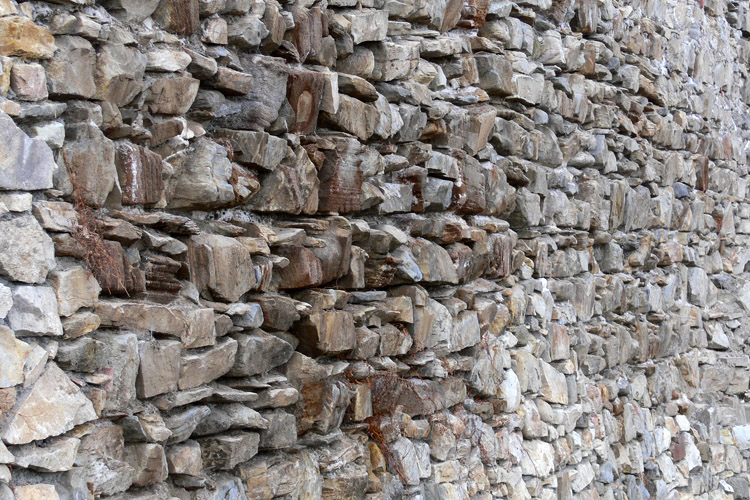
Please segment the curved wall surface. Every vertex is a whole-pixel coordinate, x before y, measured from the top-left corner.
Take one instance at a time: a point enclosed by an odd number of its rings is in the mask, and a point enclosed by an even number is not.
[[[0,1],[0,500],[70,500],[469,499],[473,500],[750,499],[750,237],[748,174],[750,2],[714,0],[102,0]]]

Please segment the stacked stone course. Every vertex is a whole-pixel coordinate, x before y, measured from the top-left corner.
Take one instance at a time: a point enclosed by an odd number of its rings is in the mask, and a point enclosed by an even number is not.
[[[750,0],[0,0],[0,500],[259,500],[282,499],[543,500],[750,499],[750,171]]]

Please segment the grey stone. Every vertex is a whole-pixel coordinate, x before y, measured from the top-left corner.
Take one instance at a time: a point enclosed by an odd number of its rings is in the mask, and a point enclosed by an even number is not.
[[[61,336],[63,331],[58,313],[57,300],[54,289],[46,286],[39,286],[24,285],[16,287],[13,291],[13,306],[8,314],[8,322],[11,328],[21,336],[40,336],[44,335]]]
[[[0,144],[0,189],[7,190],[32,190],[47,189],[52,187],[52,177],[57,168],[52,152],[42,140],[30,138],[14,124],[10,116],[0,110],[0,129],[2,134]]]

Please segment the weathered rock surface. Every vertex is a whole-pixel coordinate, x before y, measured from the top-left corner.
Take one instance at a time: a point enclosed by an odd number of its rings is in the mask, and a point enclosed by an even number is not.
[[[18,398],[12,414],[3,426],[0,438],[8,444],[23,444],[61,434],[80,424],[96,419],[97,415],[91,402],[56,364],[50,363],[32,388]]]
[[[0,1],[0,500],[24,498],[143,500],[344,499],[748,499],[750,352],[750,207],[748,201],[750,1],[600,0],[327,0],[102,0]]]
[[[57,168],[52,152],[42,140],[29,138],[23,131],[14,124],[12,119],[0,109],[0,180],[0,190],[30,190],[47,189],[53,187],[52,178]]]

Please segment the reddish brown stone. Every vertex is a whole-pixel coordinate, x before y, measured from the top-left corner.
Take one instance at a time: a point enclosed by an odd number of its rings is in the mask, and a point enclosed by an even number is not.
[[[572,24],[576,30],[580,31],[581,33],[588,34],[596,33],[597,27],[600,20],[600,12],[597,0],[583,0],[576,5],[576,15]]]
[[[481,166],[477,160],[468,155],[464,154],[460,164],[462,182],[454,184],[453,195],[454,207],[457,212],[461,214],[478,214],[483,212],[486,206],[485,191],[485,181]]]
[[[443,17],[442,23],[439,28],[442,33],[443,33],[452,29],[456,26],[461,19],[463,6],[463,0],[449,0]]]
[[[185,36],[189,36],[196,32],[200,26],[199,9],[199,4],[198,0],[162,0],[152,16],[157,23],[165,29],[171,32]]]
[[[413,200],[412,205],[412,212],[419,213],[424,212],[424,206],[423,187],[427,181],[427,169],[416,166],[412,166],[399,171],[397,173],[395,177],[401,184],[411,184]]]
[[[316,55],[320,53],[322,48],[322,39],[324,35],[324,26],[327,32],[327,22],[319,7],[308,9],[304,9],[300,7],[294,7],[292,11],[295,27],[286,34],[285,38],[294,45],[298,54],[299,62],[304,62],[311,55]]]
[[[323,283],[323,273],[321,261],[315,255],[311,250],[301,246],[281,247],[277,252],[280,256],[288,258],[290,262],[287,266],[279,271],[279,289],[291,289],[317,286]]]
[[[490,279],[497,279],[507,277],[511,272],[513,256],[513,240],[511,236],[504,234],[492,234],[489,238],[492,250],[489,255],[489,264],[485,272],[485,276]]]
[[[340,214],[360,211],[360,194],[363,178],[363,174],[359,166],[359,161],[360,144],[356,139],[342,137],[329,139],[331,148],[324,151],[326,159],[319,173],[320,184],[319,207],[320,212],[336,212]]]
[[[402,262],[389,254],[385,256],[377,256],[369,257],[365,263],[365,280],[367,288],[378,288],[389,285],[392,283],[397,267]]]
[[[292,127],[292,132],[302,134],[311,134],[315,133],[322,96],[325,83],[325,77],[321,74],[317,72],[307,71],[299,71],[291,74],[288,81],[287,88],[287,97],[295,114],[295,121]]]
[[[97,280],[103,291],[111,295],[124,295],[131,296],[145,291],[145,279],[142,271],[131,264],[124,250],[120,244],[112,241],[104,241],[107,251],[93,257],[100,265],[91,266]]]
[[[704,191],[708,190],[709,186],[709,167],[708,158],[701,155],[694,158],[693,163],[695,169],[696,175],[696,188],[699,190]]]
[[[167,293],[175,295],[181,290],[181,285],[176,276],[182,265],[181,263],[165,256],[159,255],[145,255],[143,258],[146,264],[145,271],[146,287],[149,291],[153,291]]]
[[[263,18],[263,22],[269,31],[269,35],[265,38],[261,44],[261,48],[264,53],[270,54],[280,46],[283,41],[287,26],[284,18],[276,5],[269,3],[266,7]]]
[[[162,177],[162,160],[160,156],[140,146],[134,145],[128,142],[124,142],[117,145],[116,150],[115,161],[122,193],[122,201],[123,205],[146,204],[154,204],[160,200],[164,189],[164,183]]]
[[[470,29],[480,28],[484,25],[487,12],[490,4],[489,0],[464,0],[463,4],[463,8],[461,12],[461,19],[458,26]]]

